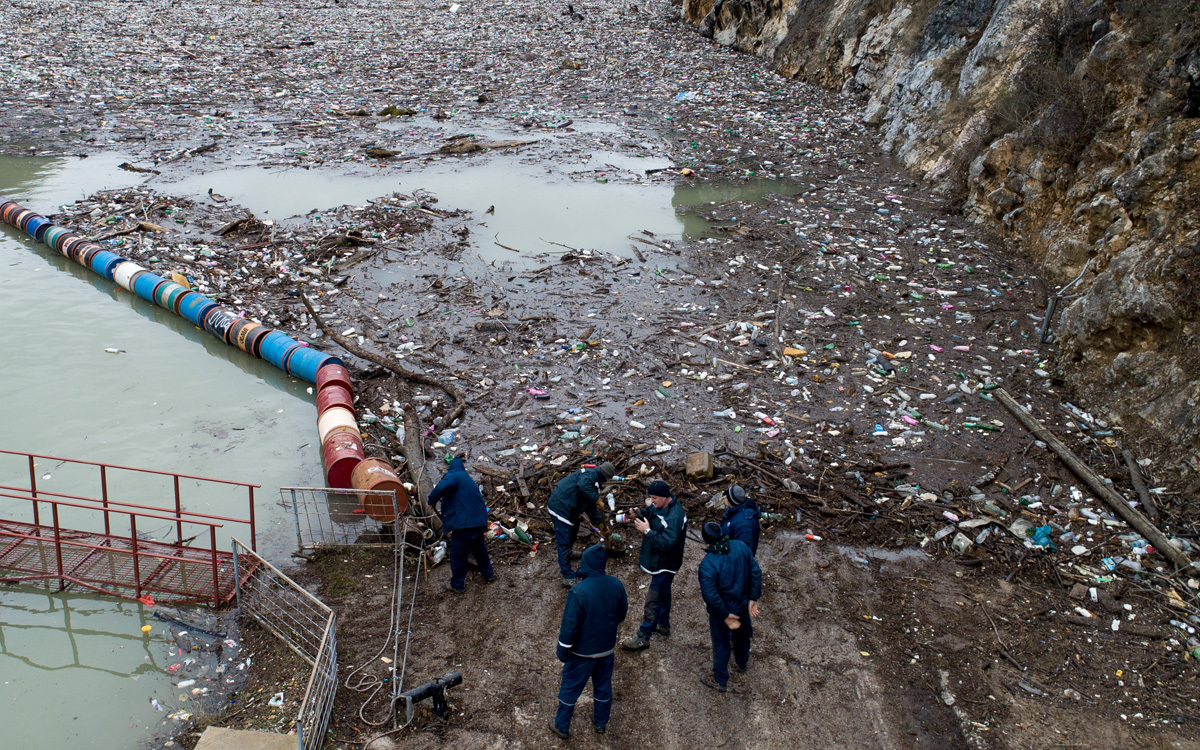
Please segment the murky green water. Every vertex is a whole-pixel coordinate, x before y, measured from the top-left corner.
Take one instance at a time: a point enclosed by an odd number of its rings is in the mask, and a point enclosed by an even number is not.
[[[291,379],[270,365],[224,345],[180,319],[132,295],[11,229],[0,230],[0,371],[3,388],[0,448],[218,477],[260,484],[258,511],[260,549],[278,559],[295,547],[291,519],[278,504],[278,487],[320,483],[314,404],[306,383]],[[136,746],[166,715],[151,706],[151,698],[173,706],[159,625],[145,638],[139,630],[148,617],[140,606],[85,594],[48,595],[36,589],[0,586],[0,716],[4,716],[5,747],[86,747],[106,750]],[[42,213],[101,188],[134,184],[138,177],[115,169],[121,158],[100,156],[84,160],[0,159],[0,193]],[[245,493],[184,494],[186,508],[215,514],[243,515]],[[62,491],[81,478],[80,472],[51,461],[38,461],[38,486]],[[147,484],[129,481],[115,489],[131,502],[157,504],[166,499]],[[25,483],[27,466],[0,459],[0,484]],[[26,509],[0,499],[0,518],[25,519]],[[160,539],[170,535],[167,527],[148,530]],[[97,494],[94,484],[80,494]]]
[[[543,253],[560,254],[571,248],[631,256],[629,235],[649,230],[660,239],[680,240],[708,236],[714,225],[689,208],[736,200],[755,202],[772,193],[795,193],[796,189],[778,181],[758,180],[697,185],[617,180],[598,182],[593,176],[600,169],[630,166],[615,155],[599,155],[590,160],[586,177],[570,165],[536,166],[508,156],[481,158],[469,165],[457,160],[443,160],[420,169],[362,168],[344,173],[299,169],[230,168],[173,181],[160,177],[149,183],[164,191],[204,197],[209,189],[262,217],[283,220],[343,205],[363,205],[370,199],[398,192],[409,196],[417,191],[437,198],[440,208],[471,211],[464,221],[471,231],[470,239],[484,262],[514,260],[513,252],[500,248],[497,243],[516,249],[526,256]],[[650,161],[638,167],[661,168],[667,164]]]

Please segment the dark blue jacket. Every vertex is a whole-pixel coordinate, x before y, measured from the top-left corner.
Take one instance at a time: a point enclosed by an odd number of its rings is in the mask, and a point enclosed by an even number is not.
[[[750,549],[752,554],[756,556],[761,531],[759,522],[760,514],[759,508],[753,499],[747,499],[743,504],[727,508],[721,524],[723,534],[746,544]]]
[[[748,546],[739,541],[725,538],[709,547],[699,567],[699,578],[702,598],[709,612],[723,619],[733,613],[744,617],[749,601],[757,601],[761,594],[761,571]],[[727,543],[728,547],[726,552],[719,552]]]
[[[462,459],[456,456],[449,464],[447,472],[427,497],[431,509],[442,503],[441,514],[444,532],[448,533],[457,529],[484,527],[488,525],[487,509],[478,486],[466,471]]]
[[[550,495],[547,508],[553,518],[574,527],[578,522],[580,514],[586,514],[594,526],[600,526],[602,517],[596,505],[599,499],[599,485],[602,478],[598,468],[585,468],[571,474],[559,481]]]
[[[642,570],[653,575],[666,572],[678,573],[683,561],[686,533],[687,518],[684,509],[673,494],[670,503],[660,511],[652,505],[648,505],[641,509],[643,516],[650,524],[650,531],[643,536],[639,559],[639,564]]]
[[[607,554],[603,546],[598,544],[585,549],[576,574],[577,582],[568,593],[561,624],[557,647],[558,660],[565,662],[571,655],[588,658],[600,658],[613,653],[616,643],[618,625],[626,619],[628,608],[626,591],[620,580],[605,573]]]

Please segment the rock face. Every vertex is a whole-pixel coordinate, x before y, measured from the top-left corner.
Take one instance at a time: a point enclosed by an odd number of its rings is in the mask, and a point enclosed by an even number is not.
[[[1047,279],[1060,286],[1081,277],[1061,304],[1054,337],[1062,370],[1071,386],[1130,430],[1157,433],[1180,448],[1178,458],[1200,472],[1200,291],[1200,11],[1195,0],[1095,0],[684,0],[684,18],[719,43],[769,59],[779,74],[808,80],[865,99],[865,119],[879,127],[882,147],[961,204],[970,217],[1009,238],[1014,248],[1036,261]]]

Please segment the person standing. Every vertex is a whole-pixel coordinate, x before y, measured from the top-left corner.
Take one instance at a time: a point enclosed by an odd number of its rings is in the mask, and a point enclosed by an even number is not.
[[[584,468],[565,477],[557,483],[548,500],[547,509],[552,518],[560,570],[564,586],[569,588],[575,584],[575,574],[569,563],[570,552],[578,536],[581,515],[586,515],[593,527],[598,527],[603,519],[598,508],[600,483],[609,481],[616,473],[615,467],[609,461],[592,468]]]
[[[748,665],[752,634],[752,617],[758,616],[759,610],[757,602],[761,594],[761,571],[749,547],[741,541],[727,537],[717,522],[707,522],[702,529],[703,541],[709,545],[699,567],[699,579],[702,598],[708,611],[713,653],[713,671],[702,679],[703,684],[720,692],[726,692],[729,675],[728,667],[731,651],[738,671],[745,671]]]
[[[636,634],[622,642],[623,649],[634,651],[648,648],[652,634],[670,637],[670,615],[673,579],[682,565],[686,536],[687,517],[683,508],[664,481],[654,480],[648,488],[650,504],[639,511],[638,516],[632,523],[643,536],[639,559],[640,568],[651,576],[643,611],[643,620]]]
[[[557,713],[550,721],[551,731],[562,739],[567,739],[576,701],[590,678],[593,688],[593,725],[596,733],[605,734],[612,707],[612,679],[618,626],[627,616],[628,602],[624,585],[616,578],[605,573],[607,554],[602,544],[595,544],[585,549],[575,576],[578,582],[568,593],[562,617],[557,647],[557,657],[563,664]]]
[[[491,583],[494,579],[494,571],[486,548],[485,534],[488,521],[488,512],[478,486],[466,471],[463,460],[458,456],[451,460],[446,473],[428,496],[428,505],[435,510],[440,501],[443,531],[449,538],[447,554],[452,575],[447,589],[455,593],[464,593],[468,564],[468,555],[472,556],[485,581]]]
[[[721,523],[722,531],[724,535],[744,543],[749,547],[753,555],[757,557],[757,552],[761,530],[759,520],[761,513],[756,501],[749,497],[740,485],[731,485],[725,493],[728,506]]]

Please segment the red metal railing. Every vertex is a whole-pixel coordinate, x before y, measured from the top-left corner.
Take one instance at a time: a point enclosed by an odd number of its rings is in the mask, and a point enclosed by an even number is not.
[[[182,519],[177,515],[124,509],[128,504],[110,503],[102,512],[127,516],[130,530],[129,536],[64,529],[60,521],[60,507],[100,511],[95,504],[0,492],[0,498],[32,502],[36,518],[32,524],[11,520],[0,520],[0,569],[15,572],[19,575],[0,575],[3,580],[59,580],[61,589],[71,582],[97,591],[140,600],[145,591],[185,601],[209,601],[218,606],[237,593],[236,569],[231,553],[218,551],[216,531],[222,524],[193,517]],[[137,519],[144,519],[192,524],[207,528],[207,548],[143,540],[138,538]],[[40,522],[41,505],[49,505],[52,522],[48,527]],[[107,587],[133,588],[132,598]],[[46,545],[53,543],[53,559],[48,559]],[[154,567],[148,576],[144,567]],[[188,573],[194,569],[201,574]]]
[[[72,459],[48,455],[6,450],[0,450],[0,454],[18,456],[28,460],[29,487],[0,485],[0,489],[26,493],[32,498],[44,496],[68,499],[81,502],[98,503],[104,512],[105,535],[111,535],[109,511],[115,506],[162,513],[174,514],[177,536],[177,544],[183,545],[183,524],[191,519],[204,519],[225,523],[249,525],[250,549],[256,549],[256,530],[254,500],[254,492],[260,485],[214,478]],[[183,511],[180,479],[191,480],[204,483],[245,488],[248,494],[248,514],[246,518],[227,517]],[[109,474],[114,471],[173,478],[174,508],[168,508],[117,502],[109,498]],[[98,467],[101,496],[98,498],[37,490],[36,458],[76,465],[93,466]],[[34,502],[34,524],[40,524],[38,504]]]

